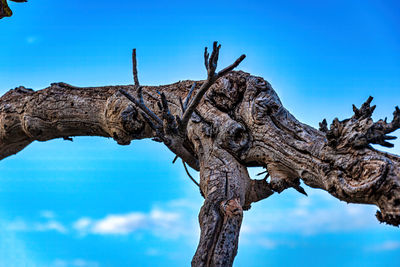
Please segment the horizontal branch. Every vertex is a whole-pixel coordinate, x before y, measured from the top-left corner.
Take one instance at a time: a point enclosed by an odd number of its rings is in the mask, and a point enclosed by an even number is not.
[[[54,83],[49,87],[35,92],[22,86],[9,91],[0,98],[0,160],[18,152],[34,141],[45,141],[57,138],[65,138],[75,136],[93,136],[110,137],[116,140],[120,145],[128,145],[133,139],[154,138],[156,134],[136,108],[131,104],[129,100],[121,96],[120,89],[135,94],[135,89],[132,85],[118,86],[90,87],[77,87],[64,83]],[[177,84],[155,87],[144,87],[144,97],[150,108],[157,112],[156,97],[149,92],[157,91],[177,94],[177,96],[184,97],[188,92],[193,82],[185,81]],[[178,112],[177,103],[173,104],[173,112]]]
[[[239,158],[248,164],[266,167],[270,176],[270,188],[278,193],[291,186],[302,193],[306,193],[299,185],[299,178],[307,185],[325,190],[335,197],[346,202],[356,203],[373,204],[379,207],[377,217],[379,221],[398,226],[400,222],[400,157],[379,151],[371,147],[368,143],[376,143],[386,145],[385,140],[395,139],[385,135],[399,128],[399,108],[395,108],[393,120],[389,123],[383,120],[374,123],[370,117],[375,107],[370,107],[371,97],[362,105],[360,109],[354,108],[355,114],[352,118],[341,121],[335,119],[328,131],[326,120],[319,124],[321,132],[298,121],[284,108],[277,95],[269,83],[258,77],[252,77],[247,79],[246,89],[239,110],[244,111],[236,116],[236,120],[244,122],[251,135],[249,147]]]
[[[68,139],[72,136],[98,136],[111,137],[122,145],[128,145],[132,139],[152,138],[163,143],[193,168],[200,171],[200,189],[206,199],[199,215],[201,230],[200,242],[192,262],[193,266],[231,266],[237,250],[238,238],[244,210],[249,209],[251,204],[291,187],[302,193],[307,194],[300,184],[300,179],[308,186],[325,190],[338,199],[354,203],[374,204],[380,208],[376,215],[378,220],[396,226],[400,225],[400,157],[375,150],[368,144],[375,143],[386,145],[386,140],[392,139],[385,135],[399,128],[399,108],[395,109],[393,120],[389,124],[385,119],[374,123],[371,118],[374,107],[370,107],[371,98],[359,109],[354,107],[355,115],[346,121],[334,120],[329,130],[325,119],[320,125],[321,132],[298,121],[283,106],[270,84],[261,78],[240,71],[229,73],[215,80],[197,81],[185,81],[159,87],[113,86],[80,88],[63,83],[56,83],[45,89],[37,91],[20,87],[11,90],[0,98],[0,160],[16,153],[35,140],[44,141],[56,138]],[[250,180],[247,171],[248,166],[258,166],[266,168],[269,176],[262,180]],[[185,134],[176,135],[173,120],[178,126],[181,114],[188,122],[181,122],[185,127]],[[216,68],[215,61],[204,60],[209,67]],[[179,136],[178,142],[173,137]],[[214,53],[211,58],[219,55]]]
[[[374,123],[370,117],[374,108],[369,106],[370,100],[359,109],[355,107],[355,114],[352,118],[342,121],[337,120],[328,130],[327,123],[321,123],[322,132],[299,122],[283,106],[270,84],[261,78],[242,72],[232,72],[218,79],[202,99],[188,124],[187,133],[183,147],[195,158],[204,155],[206,146],[214,146],[227,152],[245,166],[259,166],[266,167],[270,176],[270,181],[253,182],[256,186],[247,186],[245,207],[267,196],[272,192],[279,192],[291,186],[300,192],[305,193],[300,184],[299,178],[307,185],[325,190],[338,199],[354,203],[374,204],[380,208],[377,217],[381,221],[394,225],[400,224],[400,160],[398,156],[378,151],[367,145],[375,140],[387,140],[386,134],[397,129],[399,124],[399,113],[396,107],[391,123],[383,120]],[[21,87],[10,91],[0,98],[0,159],[16,153],[35,140],[44,141],[55,138],[67,138],[73,136],[94,135],[114,138],[120,144],[128,144],[132,139],[151,138],[158,135],[134,104],[120,93],[120,88],[139,99],[134,86],[113,86],[80,88],[58,82],[43,90],[37,92]],[[143,97],[147,107],[160,119],[164,116],[157,106],[158,97],[157,91],[164,94],[172,116],[180,116],[182,112],[182,99],[186,98],[193,85],[193,81],[185,81],[169,85],[156,87],[143,87]],[[195,90],[201,87],[205,81],[197,81]],[[206,188],[201,188],[206,198],[208,193]],[[333,139],[329,136],[328,131],[337,138]],[[336,140],[334,146],[330,140]]]

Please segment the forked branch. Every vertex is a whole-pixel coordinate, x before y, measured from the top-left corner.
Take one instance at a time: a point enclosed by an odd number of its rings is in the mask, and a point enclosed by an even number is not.
[[[142,89],[139,84],[137,72],[136,50],[134,48],[132,53],[133,71],[133,75],[136,89],[139,100],[121,88],[119,91],[139,108],[142,116],[156,133],[157,137],[173,152],[193,168],[199,171],[197,156],[187,149],[184,145],[187,139],[187,126],[189,121],[204,95],[207,91],[215,82],[219,78],[228,73],[238,66],[245,57],[245,55],[240,56],[235,62],[217,73],[215,72],[217,67],[219,52],[221,46],[214,42],[213,45],[213,50],[210,57],[206,46],[204,54],[205,65],[207,72],[207,79],[198,90],[191,101],[191,96],[196,86],[195,82],[187,95],[184,104],[180,98],[182,113],[181,117],[172,115],[170,111],[167,99],[165,93],[159,93],[161,99],[157,103],[162,115],[162,119],[147,107],[143,100]]]
[[[181,132],[185,132],[187,127],[188,122],[199,103],[204,95],[217,79],[225,75],[231,71],[239,65],[243,61],[246,56],[244,54],[239,57],[234,63],[217,73],[215,73],[217,67],[217,63],[219,55],[219,51],[221,46],[214,42],[213,45],[213,50],[210,57],[207,51],[207,47],[205,47],[204,58],[205,66],[208,74],[207,79],[202,85],[193,99],[189,104],[182,117],[181,122],[179,128]]]
[[[357,149],[366,147],[370,144],[378,144],[387,147],[393,147],[392,143],[387,142],[387,140],[393,140],[398,137],[392,136],[388,136],[387,134],[391,133],[400,128],[400,109],[396,106],[393,114],[393,118],[392,122],[388,123],[386,117],[383,121],[382,119],[374,123],[371,117],[376,107],[377,106],[369,106],[374,98],[370,96],[362,105],[359,109],[354,105],[353,106],[354,115],[349,119],[341,121],[335,118],[332,123],[329,130],[325,119],[320,123],[320,130],[326,133],[328,144],[332,147],[337,148],[352,147]]]

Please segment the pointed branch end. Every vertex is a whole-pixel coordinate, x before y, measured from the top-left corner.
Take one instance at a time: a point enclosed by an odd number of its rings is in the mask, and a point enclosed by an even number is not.
[[[321,132],[327,133],[328,131],[327,123],[326,119],[323,119],[323,121],[319,123],[319,131],[323,131]]]
[[[373,99],[372,95],[371,97],[370,95],[367,100],[361,105],[360,109],[358,109],[353,103],[353,110],[354,114],[353,118],[358,119],[364,119],[372,116],[373,113],[376,107],[376,105],[375,105],[371,107],[370,105]]]
[[[136,48],[135,47],[133,50],[132,48],[132,63],[133,77],[135,86],[139,87],[140,84],[139,83],[137,68],[136,50]]]

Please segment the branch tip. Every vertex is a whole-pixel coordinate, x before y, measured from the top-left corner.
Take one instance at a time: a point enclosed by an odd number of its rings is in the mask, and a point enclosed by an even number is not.
[[[136,87],[139,87],[140,84],[139,83],[137,68],[136,50],[136,48],[135,47],[132,51],[132,63],[133,75],[134,83]]]
[[[121,89],[118,91],[132,102],[141,110],[140,115],[148,122],[150,127],[156,132],[157,137],[161,140],[178,156],[196,170],[198,169],[198,161],[194,155],[183,145],[186,141],[186,131],[189,120],[193,114],[207,90],[214,84],[216,80],[229,72],[239,65],[241,61],[245,58],[245,54],[241,56],[232,64],[218,73],[214,73],[217,67],[218,58],[221,45],[214,41],[212,51],[210,56],[206,47],[204,51],[204,63],[207,70],[207,80],[201,86],[193,98],[191,96],[196,87],[196,83],[193,84],[184,102],[180,98],[179,100],[182,110],[182,117],[176,116],[172,116],[170,112],[166,95],[162,92],[156,91],[160,96],[160,101],[156,102],[162,114],[162,120],[144,104],[142,89],[139,83],[137,72],[136,49],[132,49],[132,58],[133,74],[138,100],[127,92]]]
[[[323,121],[319,123],[319,130],[325,133],[329,132],[328,131],[327,123],[326,119],[323,119]]]
[[[217,75],[215,72],[217,65],[218,58],[219,54],[219,50],[222,46],[215,42],[213,44],[213,50],[210,56],[209,55],[206,47],[204,54],[205,61],[205,65],[207,70],[207,79],[202,85],[186,108],[185,112],[182,116],[181,124],[179,126],[179,130],[182,134],[186,132],[187,125],[193,113],[200,102],[202,98],[209,88],[213,85],[216,80],[229,72],[239,65],[241,61],[246,57],[243,55],[237,59],[234,63],[229,66],[221,71]],[[194,89],[195,85],[191,88]]]
[[[326,134],[328,141],[328,145],[335,148],[338,147],[352,147],[357,149],[361,149],[369,146],[369,144],[378,144],[390,148],[395,146],[391,143],[387,142],[386,140],[393,140],[397,137],[386,135],[400,128],[400,110],[398,106],[395,107],[395,111],[393,113],[393,118],[392,122],[388,123],[386,118],[373,123],[371,116],[376,108],[376,105],[370,106],[373,99],[370,95],[367,100],[363,103],[359,109],[354,104],[353,107],[354,115],[349,119],[339,121],[336,117],[328,130],[324,122],[320,123],[320,130],[327,133]]]

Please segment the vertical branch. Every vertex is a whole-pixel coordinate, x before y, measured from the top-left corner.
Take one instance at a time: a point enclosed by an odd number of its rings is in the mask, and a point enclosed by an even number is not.
[[[193,98],[188,104],[183,115],[182,116],[181,123],[179,126],[179,130],[182,134],[185,132],[189,121],[194,111],[199,104],[202,98],[207,91],[214,83],[217,79],[225,75],[231,71],[239,65],[243,61],[246,56],[242,55],[232,64],[225,68],[221,72],[215,73],[217,66],[219,54],[219,51],[221,47],[217,42],[214,42],[212,52],[210,57],[206,46],[204,53],[204,61],[205,67],[207,71],[207,79],[202,85],[199,89],[196,94]]]
[[[237,253],[240,229],[243,217],[243,205],[245,201],[246,190],[250,181],[246,168],[238,162],[227,152],[222,149],[217,148],[214,143],[211,154],[202,159],[201,181],[201,185],[206,197],[203,205],[199,214],[199,222],[201,230],[200,240],[195,254],[192,260],[192,266],[199,267],[199,266],[208,267],[212,266],[225,267],[232,266],[235,257]]]
[[[133,75],[134,83],[136,87],[139,87],[140,84],[139,83],[138,75],[137,70],[137,64],[136,53],[136,49],[133,49],[132,52],[132,59]]]
[[[156,102],[162,112],[162,119],[160,118],[151,110],[145,105],[142,96],[142,90],[140,86],[137,71],[136,49],[133,49],[132,54],[133,77],[139,101],[127,92],[121,89],[120,92],[131,101],[145,114],[144,118],[148,121],[152,128],[156,130],[157,136],[169,149],[186,162],[194,169],[199,170],[199,167],[197,157],[183,145],[186,141],[187,135],[187,126],[190,118],[206,92],[217,79],[235,68],[245,58],[245,54],[241,56],[232,64],[218,73],[215,73],[219,55],[219,51],[221,46],[214,42],[211,57],[208,53],[206,48],[204,54],[205,65],[207,70],[207,79],[201,86],[191,101],[191,95],[195,88],[196,84],[193,85],[184,103],[180,100],[183,114],[181,118],[177,115],[173,116],[170,111],[168,106],[168,102],[164,93],[160,93],[161,98],[161,102]],[[154,120],[153,124],[150,119]]]

